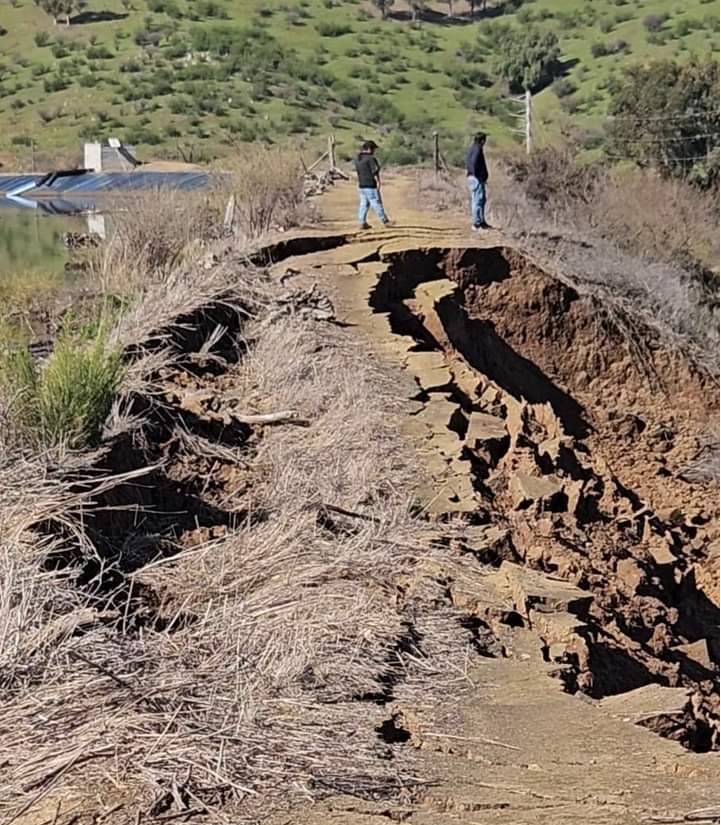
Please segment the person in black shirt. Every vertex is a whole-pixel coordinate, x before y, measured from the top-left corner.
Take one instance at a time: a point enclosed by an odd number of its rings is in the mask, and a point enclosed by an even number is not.
[[[362,144],[361,150],[355,161],[355,168],[358,176],[359,198],[359,207],[358,218],[361,229],[368,229],[367,217],[369,208],[373,209],[383,225],[387,225],[389,221],[384,209],[380,192],[381,187],[380,172],[380,165],[374,154],[377,146],[373,141],[367,141]]]
[[[483,132],[474,136],[473,142],[467,153],[466,162],[466,169],[471,201],[471,209],[472,225],[474,230],[486,229],[490,228],[485,219],[486,185],[488,178],[488,171],[483,149],[487,138]]]

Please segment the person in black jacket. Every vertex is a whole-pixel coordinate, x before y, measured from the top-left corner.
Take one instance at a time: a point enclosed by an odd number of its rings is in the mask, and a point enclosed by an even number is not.
[[[486,185],[488,178],[488,171],[484,153],[486,138],[485,133],[477,133],[474,138],[466,156],[466,169],[471,201],[471,213],[473,229],[477,231],[490,228],[485,219]]]
[[[358,176],[359,198],[359,209],[358,218],[361,229],[368,229],[367,218],[369,208],[373,209],[383,225],[387,225],[389,221],[384,209],[381,197],[380,165],[374,154],[377,147],[374,141],[367,141],[362,144],[361,150],[355,161],[355,168]]]

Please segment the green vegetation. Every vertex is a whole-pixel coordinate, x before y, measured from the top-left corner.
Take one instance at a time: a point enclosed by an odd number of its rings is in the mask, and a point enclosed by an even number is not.
[[[718,51],[719,6],[699,0],[508,0],[392,3],[387,0],[90,0],[79,15],[77,2],[69,13],[57,11],[59,24],[32,0],[16,0],[0,9],[0,23],[6,30],[0,67],[0,111],[4,124],[0,141],[0,159],[28,165],[31,148],[15,141],[33,137],[37,159],[78,161],[81,140],[116,135],[138,145],[142,156],[206,161],[226,155],[241,142],[278,140],[289,135],[318,136],[333,130],[346,154],[361,135],[380,137],[391,163],[426,157],[432,129],[440,130],[446,152],[473,129],[484,128],[498,145],[516,141],[507,95],[530,84],[534,92],[539,137],[549,142],[572,131],[591,143],[607,111],[610,90],[624,65],[653,58],[687,62],[691,55]],[[38,0],[49,9],[55,0]]]
[[[0,381],[4,395],[10,399],[12,418],[22,440],[38,449],[62,444],[75,448],[91,445],[97,442],[123,375],[124,367],[120,353],[107,349],[107,327],[105,323],[83,328],[73,328],[72,321],[66,321],[48,362],[41,370],[29,350],[21,347],[4,355],[0,361]]]
[[[672,176],[685,178],[705,188],[717,185],[719,180],[718,125],[718,98],[719,78],[718,63],[692,60],[685,65],[666,60],[627,68],[612,86],[610,113],[614,118],[611,125],[611,151],[622,157],[634,160],[641,166],[655,167]],[[642,123],[643,135],[638,134]]]

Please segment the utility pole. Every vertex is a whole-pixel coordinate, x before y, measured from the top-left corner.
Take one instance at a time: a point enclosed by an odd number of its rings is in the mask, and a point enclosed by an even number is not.
[[[433,131],[433,148],[434,170],[436,177],[439,173],[441,164],[440,160],[439,139],[439,135],[437,131]]]
[[[334,171],[337,169],[336,160],[336,143],[335,138],[332,133],[328,138],[328,150],[327,152],[329,161],[330,171]]]
[[[511,117],[516,118],[518,122],[518,126],[511,129],[513,133],[523,136],[525,144],[526,152],[529,156],[533,150],[533,114],[532,95],[530,90],[527,88],[523,96],[517,96],[506,98],[512,107],[509,113]]]
[[[526,89],[525,94],[525,132],[526,152],[529,156],[532,151],[532,97],[530,89]]]

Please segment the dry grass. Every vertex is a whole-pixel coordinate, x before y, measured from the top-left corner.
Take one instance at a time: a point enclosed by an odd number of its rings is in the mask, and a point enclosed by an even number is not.
[[[264,236],[274,229],[287,229],[298,224],[304,213],[304,171],[300,154],[291,147],[249,144],[237,155],[224,160],[222,169],[230,177],[227,186],[234,196],[236,213],[235,224],[241,237],[247,241],[254,241]]]
[[[91,277],[95,279],[104,293],[133,297],[144,292],[152,284],[166,279],[177,267],[197,261],[207,242],[219,236],[222,226],[224,203],[221,190],[212,188],[201,192],[187,192],[161,189],[125,196],[117,200],[117,211],[112,217],[110,236],[106,242],[87,252]]]
[[[592,216],[595,224],[607,237],[617,239],[623,247],[644,257],[669,262],[691,263],[695,261],[709,268],[717,268],[719,257],[718,204],[712,194],[700,191],[679,180],[667,180],[651,173],[629,170],[610,173],[594,193]]]
[[[345,792],[368,796],[396,794],[416,781],[402,769],[389,766],[374,730],[388,714],[381,705],[358,698],[382,694],[398,679],[421,705],[436,699],[414,672],[445,674],[438,684],[446,691],[451,654],[463,662],[469,641],[452,611],[438,624],[424,618],[422,603],[399,599],[398,586],[419,578],[419,567],[438,550],[430,539],[418,544],[419,527],[408,509],[417,468],[394,428],[394,382],[337,328],[285,318],[272,324],[246,325],[245,333],[255,344],[234,372],[233,389],[246,410],[296,409],[311,422],[308,428],[285,426],[267,430],[255,449],[237,460],[251,475],[250,494],[229,495],[226,507],[246,515],[226,537],[194,546],[180,545],[173,556],[151,558],[111,592],[78,584],[79,569],[96,554],[83,529],[89,498],[46,476],[42,463],[0,467],[0,490],[13,489],[13,480],[24,475],[30,499],[16,492],[2,501],[0,630],[4,635],[0,726],[3,730],[0,809],[7,818],[47,794],[83,799],[87,810],[100,810],[99,798],[133,800],[118,815],[124,821],[139,811],[176,810],[179,798],[192,807],[224,805],[232,822],[242,822],[303,797]],[[58,538],[39,540],[29,527],[39,522],[63,524]],[[45,568],[49,553],[62,551],[75,562],[61,569]],[[442,599],[442,585],[427,580],[429,603]],[[148,621],[149,603],[167,617],[162,627]],[[414,642],[407,628],[417,622],[424,624],[424,642]],[[353,511],[359,516],[343,516],[326,505]]]

